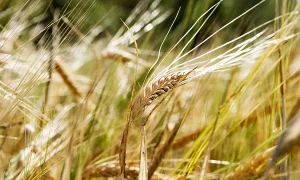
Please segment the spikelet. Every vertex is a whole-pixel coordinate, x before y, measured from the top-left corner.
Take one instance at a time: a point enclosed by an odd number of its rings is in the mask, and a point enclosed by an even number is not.
[[[157,80],[153,82],[148,84],[141,92],[137,97],[133,104],[131,108],[132,114],[132,119],[136,118],[138,116],[144,111],[147,106],[151,104],[154,100],[168,92],[173,89],[181,83],[186,80],[188,75],[191,71],[186,73],[182,72],[175,73],[167,76],[164,76]]]
[[[83,98],[84,95],[83,94],[78,87],[71,78],[69,74],[66,71],[62,63],[58,61],[56,61],[55,64],[55,69],[61,77],[68,87],[77,97],[82,98]]]

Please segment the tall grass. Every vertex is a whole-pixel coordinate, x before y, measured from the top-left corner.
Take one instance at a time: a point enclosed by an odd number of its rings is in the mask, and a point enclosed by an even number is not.
[[[207,2],[202,5],[198,2],[190,1],[185,8],[172,10],[165,7],[158,1],[140,1],[125,20],[113,19],[124,24],[115,31],[106,26],[116,9],[107,9],[107,14],[91,25],[87,21],[95,18],[94,13],[99,4],[95,1],[69,1],[59,9],[53,9],[53,4],[46,1],[38,0],[15,3],[0,14],[1,29],[0,34],[0,167],[1,179],[125,179],[229,179],[284,178],[299,179],[298,150],[299,131],[296,127],[299,121],[300,94],[299,59],[299,5],[293,1],[276,1],[274,8],[275,16],[261,22],[257,21],[235,34],[232,29],[237,28],[251,18],[254,12],[262,12],[265,5],[272,0],[260,1],[225,22],[216,22],[221,7],[228,5],[229,1]],[[201,11],[201,15],[196,14],[197,9]]]

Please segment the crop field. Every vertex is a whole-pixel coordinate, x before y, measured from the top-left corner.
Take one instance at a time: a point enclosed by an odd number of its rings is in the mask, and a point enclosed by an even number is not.
[[[164,0],[109,0],[1,0],[0,5],[0,180],[36,180],[138,179],[142,180],[161,179],[239,180],[261,179],[300,180],[300,29],[300,0],[176,0],[172,1]]]

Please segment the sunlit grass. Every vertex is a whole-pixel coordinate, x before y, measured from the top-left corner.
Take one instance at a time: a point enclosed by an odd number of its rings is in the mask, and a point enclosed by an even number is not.
[[[116,33],[106,26],[116,9],[107,9],[107,14],[92,24],[88,22],[98,5],[96,1],[81,1],[68,3],[60,10],[51,9],[46,2],[37,0],[13,4],[0,18],[2,24],[0,36],[0,179],[66,179],[119,178],[121,170],[125,170],[126,177],[132,179],[174,179],[178,178],[199,179],[249,179],[284,176],[289,174],[291,179],[297,179],[299,175],[298,152],[285,147],[297,147],[294,142],[298,139],[298,130],[291,125],[296,124],[300,105],[299,49],[299,7],[294,3],[288,1],[276,2],[275,16],[263,22],[255,22],[255,27],[248,27],[239,34],[232,33],[231,28],[243,23],[251,14],[264,6],[265,1],[260,2],[225,22],[214,21],[222,6],[228,6],[226,0],[211,4],[210,0],[204,4],[193,7],[194,1],[188,3],[186,9],[172,10],[162,6],[159,1],[147,2],[141,0]],[[163,28],[167,19],[174,23],[167,28]],[[150,95],[142,104],[138,99]],[[121,143],[122,137],[127,139],[127,143]],[[195,13],[197,9],[201,11],[202,16]],[[272,156],[275,162],[269,163]],[[155,92],[149,95],[149,89]],[[120,161],[120,157],[124,157],[124,162]],[[113,21],[123,22],[117,18]],[[276,145],[280,138],[280,146]]]

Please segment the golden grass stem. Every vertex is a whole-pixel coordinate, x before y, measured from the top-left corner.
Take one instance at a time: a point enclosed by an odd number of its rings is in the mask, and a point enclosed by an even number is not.
[[[146,127],[144,126],[142,126],[141,131],[141,139],[140,154],[140,158],[139,179],[146,180],[148,179],[147,161],[147,150],[146,133]]]
[[[286,129],[287,125],[286,108],[286,94],[285,96],[286,86],[285,71],[285,69],[286,71],[284,58],[285,57],[281,56],[281,51],[279,48],[279,56],[281,59],[279,63],[279,71],[280,81],[279,83],[281,84],[280,89],[281,106],[280,111],[282,113],[280,113],[282,125],[281,129],[283,130]],[[282,172],[287,174],[287,176],[282,179],[284,179],[288,178],[288,159],[285,159],[283,164],[282,164],[280,168]]]

